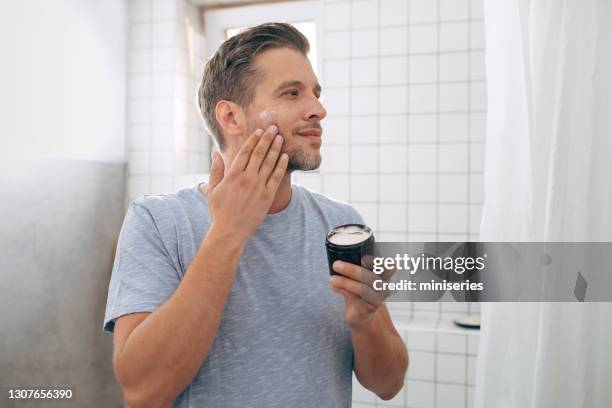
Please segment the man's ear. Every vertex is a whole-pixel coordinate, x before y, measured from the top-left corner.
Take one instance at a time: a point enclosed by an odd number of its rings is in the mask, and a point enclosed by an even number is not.
[[[225,100],[219,100],[215,107],[215,112],[216,118],[223,131],[224,135],[232,137],[243,135],[245,131],[246,119],[242,108],[233,102]]]

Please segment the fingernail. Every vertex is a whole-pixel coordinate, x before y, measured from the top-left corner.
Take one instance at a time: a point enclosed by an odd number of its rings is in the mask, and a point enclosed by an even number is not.
[[[258,129],[255,131],[255,135],[259,137],[260,136],[262,135],[264,131],[262,129]]]
[[[280,144],[282,144],[283,140],[283,137],[281,135],[277,135],[275,138],[275,143]]]
[[[335,261],[333,265],[333,269],[337,271],[342,271],[343,267],[343,263],[340,261]]]
[[[273,134],[276,134],[278,132],[278,128],[274,125],[271,125],[269,128],[269,132]]]

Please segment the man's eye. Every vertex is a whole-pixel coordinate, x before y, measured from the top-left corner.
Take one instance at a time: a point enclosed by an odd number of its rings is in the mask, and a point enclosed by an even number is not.
[[[290,90],[284,93],[287,95],[294,96],[298,96],[299,94],[298,90],[297,90],[293,89],[295,90]]]

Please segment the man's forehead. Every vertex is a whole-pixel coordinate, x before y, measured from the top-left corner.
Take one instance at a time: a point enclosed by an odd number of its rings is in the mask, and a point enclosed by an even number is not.
[[[306,56],[295,50],[288,48],[274,48],[263,52],[256,57],[254,61],[256,67],[264,77],[264,81],[270,84],[279,84],[290,81],[298,81],[303,83],[307,86],[313,86],[317,85],[317,79],[312,70],[312,68]]]

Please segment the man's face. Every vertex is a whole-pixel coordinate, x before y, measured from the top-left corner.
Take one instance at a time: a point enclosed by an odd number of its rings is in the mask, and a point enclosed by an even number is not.
[[[289,155],[288,170],[314,170],[320,166],[321,158],[320,151],[322,130],[320,122],[326,115],[326,111],[319,100],[320,86],[308,59],[299,52],[289,48],[275,48],[264,52],[255,58],[254,63],[263,76],[256,88],[254,98],[246,113],[248,135],[258,128],[266,129],[270,124],[275,124],[284,138],[282,150]]]

